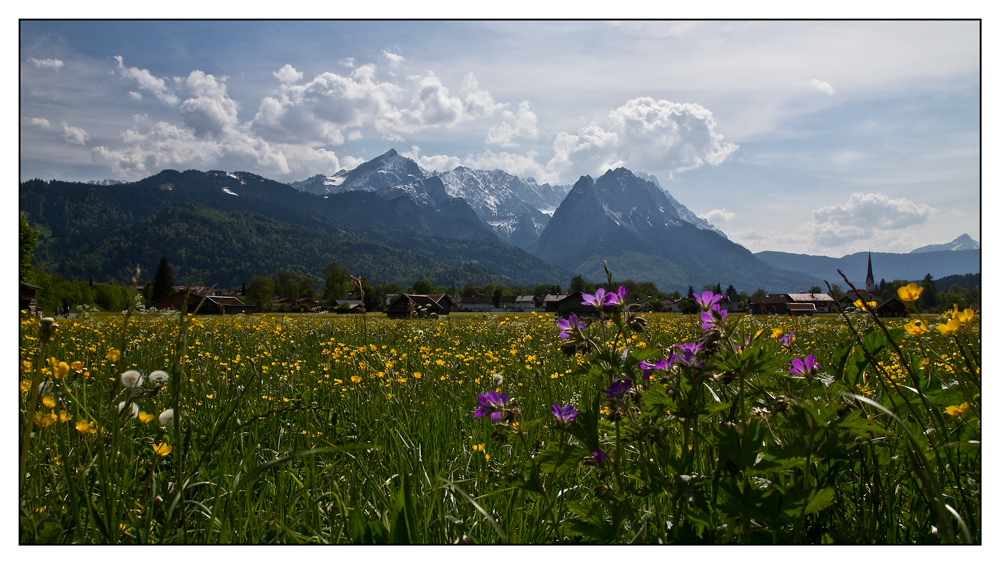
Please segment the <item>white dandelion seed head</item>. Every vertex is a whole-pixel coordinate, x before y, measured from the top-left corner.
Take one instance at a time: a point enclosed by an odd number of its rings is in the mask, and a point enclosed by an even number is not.
[[[169,426],[173,425],[174,421],[174,411],[172,408],[164,411],[159,415],[158,419],[160,424],[165,426]]]
[[[497,383],[498,385],[502,384],[504,379],[503,375],[499,374],[493,374],[492,377]]]
[[[169,374],[165,371],[161,370],[157,370],[153,372],[148,376],[149,382],[154,385],[166,384],[169,379]]]
[[[129,407],[130,404],[131,414],[133,418],[137,417],[140,410],[138,405],[133,402],[128,405],[126,401],[119,402],[119,413],[123,413],[130,408]]]
[[[142,384],[143,378],[142,374],[136,370],[128,370],[121,375],[121,381],[122,385],[128,388],[136,388]]]

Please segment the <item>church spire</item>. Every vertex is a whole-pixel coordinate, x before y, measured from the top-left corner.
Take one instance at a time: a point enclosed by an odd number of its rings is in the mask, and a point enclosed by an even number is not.
[[[868,258],[868,269],[865,284],[866,291],[871,295],[875,292],[876,288],[872,269],[871,256],[869,251]]]

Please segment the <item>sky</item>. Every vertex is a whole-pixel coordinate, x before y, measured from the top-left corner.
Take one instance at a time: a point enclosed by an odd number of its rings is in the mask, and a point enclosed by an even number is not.
[[[981,29],[979,21],[23,21],[19,22],[19,180],[138,180],[164,169],[250,171],[285,183],[351,168],[394,148],[429,170],[499,169],[543,183],[566,184],[619,167],[654,175],[671,195],[753,252],[770,250],[840,257],[858,251],[905,252],[924,245],[949,242],[964,233],[981,240]]]

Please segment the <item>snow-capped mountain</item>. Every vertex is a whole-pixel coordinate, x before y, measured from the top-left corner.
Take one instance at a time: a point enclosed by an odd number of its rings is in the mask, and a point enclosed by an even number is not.
[[[728,239],[727,235],[704,219],[696,215],[678,201],[665,189],[664,190],[655,176],[640,172],[634,172],[635,176],[641,179],[649,181],[662,190],[670,204],[674,207],[677,212],[680,219],[688,222],[699,228],[713,231]]]
[[[974,240],[967,234],[963,234],[951,242],[944,244],[935,244],[929,245],[912,250],[910,253],[921,253],[941,251],[980,250],[980,244]]]

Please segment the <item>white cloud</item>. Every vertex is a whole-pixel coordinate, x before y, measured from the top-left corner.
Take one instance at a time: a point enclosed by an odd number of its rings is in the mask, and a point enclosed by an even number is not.
[[[185,124],[192,128],[199,137],[208,135],[219,136],[225,135],[238,125],[238,105],[227,94],[224,79],[216,79],[213,75],[207,74],[199,70],[191,71],[185,84],[195,97],[187,99],[181,104],[179,109],[183,117]]]
[[[853,241],[870,238],[879,231],[898,230],[926,222],[937,210],[925,204],[917,204],[905,198],[893,200],[880,193],[869,194],[853,193],[845,204],[839,204],[814,210],[813,214],[816,222],[813,229],[815,243],[823,247],[837,247]]]
[[[696,168],[706,164],[719,165],[738,149],[737,145],[725,142],[722,135],[715,131],[716,124],[711,112],[698,104],[673,102],[641,96],[610,112],[604,124],[591,123],[576,134],[562,132],[557,135],[554,147],[556,154],[545,167],[565,178],[586,174],[601,174],[609,168],[624,166],[637,170],[679,172]]]
[[[140,92],[133,91],[129,91],[128,93],[131,98],[136,101],[140,101],[144,98]]]
[[[724,209],[718,209],[712,210],[700,216],[707,221],[711,222],[724,221],[722,222],[730,221],[736,218],[736,213],[728,211]]]
[[[827,94],[832,96],[836,91],[834,87],[827,82],[819,80],[814,78],[815,79],[810,80],[809,85],[815,89],[819,91]]]
[[[558,181],[558,179],[550,173],[540,164],[536,161],[537,153],[530,151],[526,154],[522,155],[506,152],[495,153],[487,149],[482,154],[465,158],[464,165],[474,169],[491,170],[498,169],[523,178],[530,177],[541,183]]]
[[[508,110],[504,111],[502,115],[504,120],[499,126],[494,126],[487,132],[486,144],[495,144],[505,147],[517,147],[518,143],[513,139],[518,138],[537,139],[539,132],[537,125],[538,118],[530,109],[530,103],[524,100],[519,106],[516,114]]]
[[[65,65],[62,60],[56,59],[44,59],[40,60],[33,58],[29,58],[28,61],[32,63],[36,68],[45,69],[58,69]]]
[[[410,152],[404,152],[399,154],[414,161],[421,167],[427,170],[443,172],[452,170],[462,165],[461,160],[456,157],[445,155],[420,156],[420,147],[413,145]]]
[[[339,61],[339,63],[344,66],[349,68],[353,68],[354,67],[356,63],[356,59],[352,57],[348,57]]]
[[[275,71],[273,74],[280,82],[290,84],[302,79],[304,75],[289,64],[285,64],[279,71]]]
[[[174,106],[178,104],[179,98],[168,89],[164,80],[154,76],[146,69],[139,69],[135,67],[124,67],[122,55],[113,57],[117,62],[117,69],[120,75],[126,78],[135,80],[139,88],[151,92],[161,101],[170,106]],[[179,81],[175,77],[175,82]]]
[[[352,131],[348,134],[347,139],[352,141],[362,139],[363,135],[361,131],[359,130],[355,130],[353,131]]]
[[[50,122],[46,118],[34,117],[29,119],[25,118],[27,122],[34,126],[46,129],[50,127]]]
[[[397,66],[405,61],[406,59],[400,55],[391,52],[387,50],[382,50],[381,55],[389,61],[390,65]]]
[[[90,135],[86,131],[81,128],[70,126],[64,121],[61,123],[62,127],[64,140],[72,144],[86,145],[86,141],[90,139]]]

